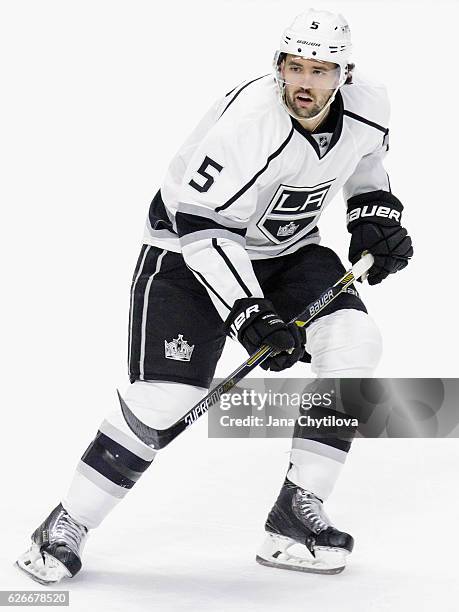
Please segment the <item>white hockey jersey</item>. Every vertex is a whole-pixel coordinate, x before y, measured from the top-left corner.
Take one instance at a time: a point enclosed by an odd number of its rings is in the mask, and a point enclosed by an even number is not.
[[[385,89],[354,73],[353,83],[341,87],[332,106],[336,124],[332,134],[311,134],[287,113],[280,102],[276,82],[270,74],[242,84],[216,103],[206,114],[172,161],[160,190],[151,204],[144,234],[144,242],[164,249],[182,253],[186,263],[207,290],[220,315],[225,319],[236,299],[247,297],[261,297],[263,293],[254,274],[250,260],[290,254],[307,244],[320,242],[317,224],[322,212],[342,188],[345,200],[355,195],[378,190],[390,191],[389,179],[381,161],[388,148],[389,103]]]

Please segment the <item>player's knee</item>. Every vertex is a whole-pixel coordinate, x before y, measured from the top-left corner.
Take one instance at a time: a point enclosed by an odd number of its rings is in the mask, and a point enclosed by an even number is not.
[[[378,327],[372,318],[366,313],[358,311],[351,311],[355,328],[353,331],[353,340],[358,348],[358,353],[359,357],[357,358],[359,362],[364,361],[366,367],[371,375],[378,365],[382,355],[382,338]]]
[[[196,403],[206,395],[208,389],[181,383],[162,381],[145,381],[135,380],[128,388],[123,397],[128,406],[145,425],[158,429],[164,429],[170,426],[180,418]]]
[[[372,318],[364,312],[350,309],[343,309],[321,318],[310,326],[307,333],[307,349],[312,357],[311,363],[313,372],[322,377],[358,377],[372,376],[380,360],[382,353],[382,339],[378,328]]]

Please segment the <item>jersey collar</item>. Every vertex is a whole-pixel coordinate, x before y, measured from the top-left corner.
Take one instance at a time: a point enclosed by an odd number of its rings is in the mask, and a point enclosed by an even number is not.
[[[291,119],[294,129],[306,138],[316,153],[319,159],[323,159],[331,150],[339,140],[342,132],[343,124],[343,117],[344,105],[340,89],[339,89],[331,106],[329,115],[323,125],[319,126],[318,131],[313,133],[334,132],[327,150],[322,156],[319,145],[312,135],[310,131],[306,130],[297,120],[291,117]]]

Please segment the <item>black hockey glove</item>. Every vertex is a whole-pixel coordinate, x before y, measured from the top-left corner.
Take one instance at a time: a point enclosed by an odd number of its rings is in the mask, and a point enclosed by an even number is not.
[[[352,236],[349,251],[349,259],[353,265],[360,259],[362,252],[367,251],[373,255],[375,261],[368,274],[368,284],[374,285],[379,283],[390,274],[405,268],[413,254],[412,241],[406,230],[401,225],[402,203],[392,194],[385,191],[375,191],[351,197],[348,201],[347,227]]]
[[[251,356],[260,346],[266,344],[279,352],[265,361],[260,365],[264,370],[280,371],[292,366],[303,356],[306,337],[304,329],[292,324],[287,325],[276,313],[272,304],[269,300],[262,298],[243,298],[236,301],[225,323],[226,333],[241,343]]]

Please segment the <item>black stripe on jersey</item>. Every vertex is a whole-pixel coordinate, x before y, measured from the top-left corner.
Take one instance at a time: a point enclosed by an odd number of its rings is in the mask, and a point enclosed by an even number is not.
[[[233,196],[224,204],[216,208],[215,211],[218,212],[229,207],[251,187],[263,172],[265,172],[272,160],[279,156],[287,145],[291,139],[294,132],[294,128],[293,126],[284,142],[281,145],[274,153],[269,156],[263,168],[255,174],[253,178],[240,190]]]
[[[359,115],[347,110],[346,111],[345,109],[344,114],[355,120],[359,121],[372,127],[381,131],[386,135],[389,131],[388,129]]]
[[[236,99],[243,90],[250,85],[255,82],[267,76],[269,76],[269,74],[267,74],[260,77],[254,79],[245,84],[233,97],[229,102],[221,114],[220,117],[224,116],[223,115],[229,107]],[[226,95],[229,95],[233,92],[228,92],[230,93]],[[231,90],[234,91],[236,90]]]
[[[339,89],[334,101],[331,106],[333,111],[336,116],[336,125],[329,145],[324,155],[325,156],[328,152],[332,150],[339,140],[342,134],[343,122],[344,104],[341,92]],[[320,127],[318,131],[320,133]]]
[[[190,267],[188,264],[186,264],[189,269],[196,275],[204,286],[216,296],[230,312],[231,308],[227,303],[218,293],[207,281],[203,275],[199,272]]]
[[[124,488],[130,489],[152,462],[150,461],[145,461],[130,451],[101,432],[98,431],[96,436],[83,455],[81,459],[85,463],[114,483]]]
[[[247,286],[244,282],[229,258],[222,248],[218,244],[217,239],[213,238],[212,241],[212,245],[220,256],[221,256],[225,263],[233,274],[237,281],[248,297],[252,297],[254,295],[250,291]]]
[[[245,237],[248,228],[235,228],[224,226],[206,217],[180,212],[176,212],[176,219],[177,229],[179,237],[185,236],[185,235],[199,231],[211,229],[219,229],[228,232],[232,232],[241,236]]]
[[[240,87],[242,83],[239,84],[230,91],[224,95],[226,96],[224,97],[228,97],[229,96]]]
[[[149,219],[151,226],[153,230],[161,230],[166,229],[175,234],[172,223],[168,216],[166,207],[162,199],[161,192],[159,189],[152,201],[150,205],[149,212]]]

